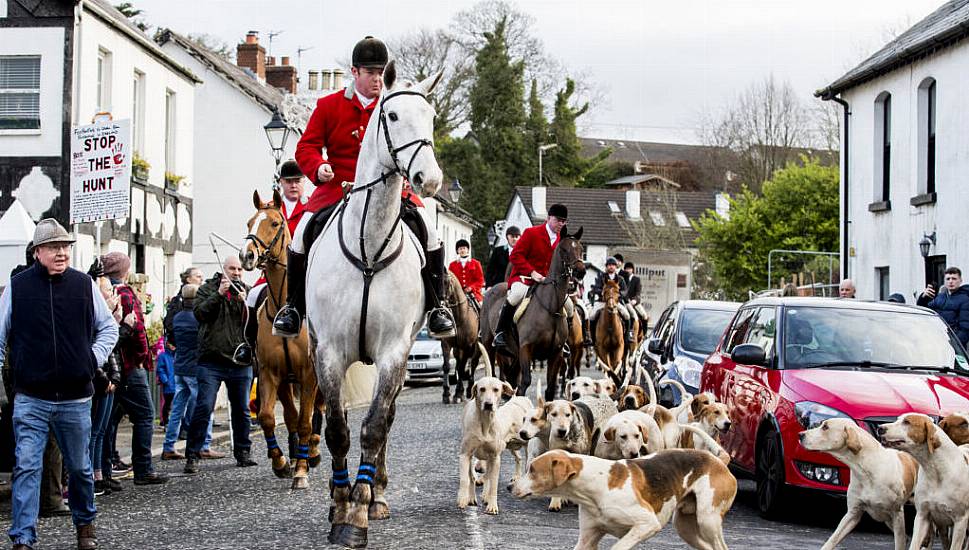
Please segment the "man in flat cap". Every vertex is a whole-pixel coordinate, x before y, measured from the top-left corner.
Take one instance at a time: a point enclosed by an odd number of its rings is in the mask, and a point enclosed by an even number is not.
[[[95,516],[93,471],[89,449],[94,371],[104,363],[118,339],[118,327],[92,277],[69,267],[74,240],[55,219],[44,219],[36,226],[33,242],[34,265],[13,277],[0,299],[0,368],[6,359],[5,348],[9,345],[14,390],[16,394],[13,421],[16,444],[16,462],[12,485],[12,518],[9,534],[14,550],[28,550],[35,545],[43,452],[51,431],[61,450],[69,476],[69,502],[77,532],[77,549],[85,550],[98,548],[94,525]]]

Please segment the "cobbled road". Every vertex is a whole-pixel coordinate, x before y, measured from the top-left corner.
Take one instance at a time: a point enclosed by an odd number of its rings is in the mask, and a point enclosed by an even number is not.
[[[323,468],[311,472],[311,489],[292,493],[289,480],[277,480],[271,472],[261,431],[253,430],[253,453],[260,465],[253,468],[236,468],[231,460],[203,461],[200,475],[182,476],[183,462],[159,462],[158,469],[172,474],[173,479],[163,486],[135,487],[127,479],[124,492],[98,497],[97,529],[102,549],[326,549],[328,496],[325,489],[330,456],[324,451]],[[401,396],[389,446],[390,482],[387,495],[393,515],[389,520],[370,523],[370,549],[572,549],[578,537],[577,510],[573,505],[556,514],[545,511],[546,500],[519,501],[503,490],[499,493],[500,516],[485,515],[482,509],[459,510],[455,503],[458,484],[457,453],[460,437],[460,405],[442,405],[438,385],[407,389]],[[725,522],[725,537],[731,548],[784,549],[818,549],[832,532],[845,508],[843,503],[833,499],[799,496],[789,518],[782,522],[768,522],[757,517],[752,482],[744,481],[737,499]],[[74,548],[74,533],[69,517],[40,520],[37,550]],[[841,548],[860,549],[892,548],[892,537],[885,527],[866,520]],[[640,548],[667,549],[687,548],[669,525]],[[350,464],[353,472],[359,456],[357,441],[363,410],[350,412],[354,441]],[[514,463],[507,454],[502,464],[502,484],[509,479]],[[3,530],[9,528],[9,506],[0,515]],[[607,536],[600,547],[607,548],[616,540]],[[285,441],[284,429],[279,429],[278,439]]]

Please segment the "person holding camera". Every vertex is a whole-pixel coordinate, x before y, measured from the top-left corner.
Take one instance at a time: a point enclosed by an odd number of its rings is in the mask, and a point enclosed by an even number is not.
[[[211,413],[214,407],[218,390],[222,383],[226,384],[230,404],[233,441],[233,454],[239,467],[254,466],[250,451],[249,395],[252,381],[251,352],[247,353],[243,328],[248,314],[245,301],[250,288],[242,281],[243,270],[238,256],[228,256],[223,263],[223,273],[216,273],[197,290],[194,307],[194,315],[199,324],[197,373],[198,385],[198,396],[189,426],[186,450],[187,459],[184,472],[188,474],[197,473]]]
[[[962,283],[961,271],[958,267],[950,266],[944,271],[944,287],[937,293],[933,284],[928,284],[917,302],[918,305],[927,307],[935,311],[947,324],[957,336],[962,344],[966,345],[969,340],[969,286]]]

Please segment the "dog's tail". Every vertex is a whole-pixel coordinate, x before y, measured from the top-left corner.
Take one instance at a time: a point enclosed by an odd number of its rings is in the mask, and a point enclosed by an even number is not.
[[[689,396],[691,395],[686,389],[683,384],[676,380],[668,379],[663,379],[658,382],[657,386],[663,386],[667,385],[675,387],[680,393],[681,402]]]
[[[542,380],[540,376],[536,378],[536,402],[543,396],[542,389]]]
[[[701,429],[693,425],[687,425],[681,425],[681,428],[692,433],[702,441],[706,449],[713,454],[725,464],[729,464],[731,459],[729,454],[723,449],[721,445],[714,440],[711,436]]]
[[[480,340],[477,342],[477,346],[486,364],[486,375],[491,377],[495,377],[495,367],[491,360],[487,350]]]
[[[656,390],[653,382],[651,377],[647,375],[643,377],[648,391],[650,404],[657,404],[658,402]]]

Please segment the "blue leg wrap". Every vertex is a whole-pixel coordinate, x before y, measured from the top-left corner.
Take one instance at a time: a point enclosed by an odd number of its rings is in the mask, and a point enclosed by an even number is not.
[[[298,445],[297,449],[296,458],[299,459],[308,459],[309,445]]]
[[[348,470],[346,468],[339,470],[333,470],[333,481],[335,487],[349,487],[350,484],[348,474]]]
[[[371,463],[361,463],[358,469],[356,480],[358,483],[362,482],[372,486],[374,483],[374,478],[376,474],[376,466]]]
[[[277,440],[275,436],[270,436],[265,438],[266,439],[267,447],[270,450],[275,449],[279,449],[279,446]]]

